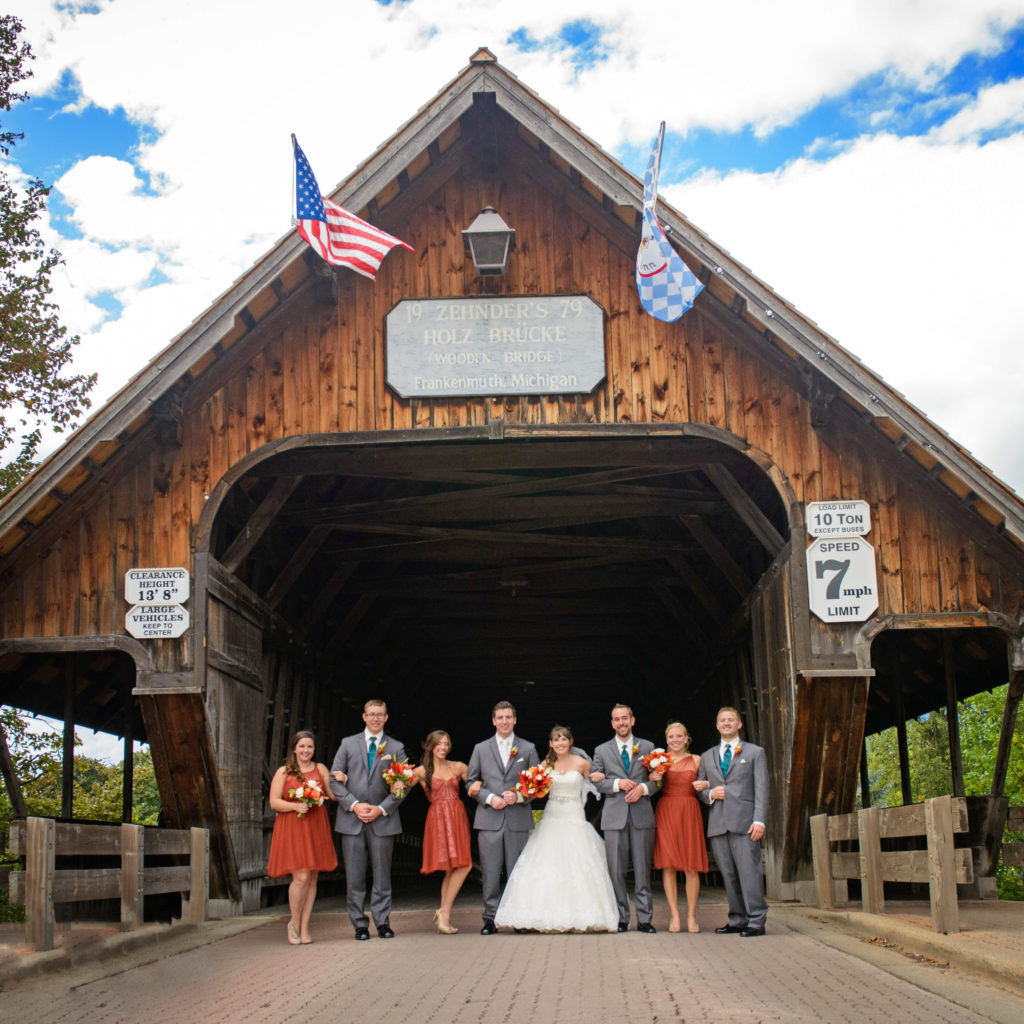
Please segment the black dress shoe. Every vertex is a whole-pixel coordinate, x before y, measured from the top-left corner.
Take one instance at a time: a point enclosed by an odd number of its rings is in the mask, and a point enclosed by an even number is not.
[[[485,918],[481,931],[481,935],[490,935],[497,934],[498,930],[493,921],[487,920]]]
[[[628,931],[628,923],[624,922],[620,922],[617,929],[619,933],[623,933]]]
[[[748,927],[741,930],[740,933],[741,937],[748,937],[765,936],[765,928],[754,928]]]
[[[747,930],[747,926],[742,926],[727,924],[727,925],[716,928],[714,933],[718,934],[741,933]]]
[[[370,939],[369,929],[365,927],[357,927],[355,930],[355,939],[361,941],[366,941]]]
[[[379,937],[386,939],[395,937],[395,933],[386,921],[384,924],[378,926],[377,930]]]
[[[644,922],[642,923],[638,923],[636,931],[646,933],[653,934],[657,931],[651,922]]]

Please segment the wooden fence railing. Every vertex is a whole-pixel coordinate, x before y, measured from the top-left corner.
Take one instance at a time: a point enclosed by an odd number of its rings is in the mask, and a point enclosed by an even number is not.
[[[923,804],[886,808],[872,807],[850,814],[836,816],[818,815],[811,818],[812,852],[818,907],[833,908],[847,903],[846,881],[860,878],[863,911],[880,914],[884,912],[883,882],[925,882],[929,884],[932,930],[942,933],[959,931],[956,883],[966,884],[974,881],[970,849],[954,849],[953,834],[969,830],[965,799],[946,796],[927,800]],[[881,840],[912,836],[927,836],[927,850],[881,851]],[[858,845],[858,852],[832,852],[831,843],[854,840]]]
[[[77,901],[119,899],[121,928],[129,931],[143,922],[143,896],[177,891],[189,893],[188,920],[207,921],[209,900],[209,830],[198,828],[174,830],[128,824],[112,825],[59,822],[46,818],[31,817],[10,823],[10,852],[25,858],[25,870],[10,873],[10,901],[25,906],[26,936],[40,951],[54,948],[54,904]],[[87,856],[120,857],[121,867],[56,869],[56,857]],[[189,863],[178,866],[146,867],[146,857],[189,856]]]
[[[1024,867],[1024,842],[1002,843],[1001,852],[1002,863],[1007,866],[1018,867]],[[1008,808],[1005,829],[1018,832],[1024,831],[1024,806],[1012,806]]]

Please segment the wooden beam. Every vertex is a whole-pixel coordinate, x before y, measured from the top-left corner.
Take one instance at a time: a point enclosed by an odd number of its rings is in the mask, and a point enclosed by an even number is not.
[[[67,654],[64,664],[64,696],[62,758],[61,815],[66,818],[73,818],[74,772],[75,685],[76,654]]]
[[[943,630],[942,639],[942,652],[946,689],[947,721],[952,779],[953,795],[957,797],[965,797],[965,791],[959,722],[956,677],[951,633],[947,630]]]
[[[1019,706],[1024,695],[1024,671],[1014,671],[1008,687],[993,772],[993,778],[990,792],[993,797],[1000,797],[1004,795],[1006,777],[1013,747],[1013,742]]]
[[[331,532],[332,526],[321,525],[313,528],[296,550],[284,568],[278,575],[267,591],[265,599],[269,607],[276,609],[287,594],[296,583],[304,570]]]
[[[256,545],[303,478],[299,476],[282,476],[277,479],[264,499],[246,524],[232,542],[220,562],[230,574],[235,574],[251,551]]]
[[[726,499],[740,518],[766,549],[773,558],[778,555],[786,542],[769,520],[728,469],[721,464],[710,463],[701,467],[702,471]]]
[[[734,559],[731,554],[700,516],[687,514],[678,517],[680,521],[690,532],[702,547],[728,582],[739,595],[745,598],[753,587],[753,583]]]

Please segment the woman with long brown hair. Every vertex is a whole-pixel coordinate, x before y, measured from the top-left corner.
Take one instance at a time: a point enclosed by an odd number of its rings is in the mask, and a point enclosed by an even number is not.
[[[445,934],[454,934],[459,930],[451,925],[451,913],[454,901],[471,868],[470,835],[469,820],[459,792],[459,784],[467,779],[466,763],[447,759],[453,745],[449,734],[441,729],[428,734],[423,744],[423,757],[421,763],[414,771],[414,779],[422,786],[430,804],[424,830],[421,873],[445,872],[441,887],[441,905],[434,918],[438,931]]]
[[[333,800],[326,765],[314,761],[315,739],[311,731],[298,731],[291,738],[287,757],[272,779],[269,799],[270,807],[277,812],[271,841],[267,872],[270,877],[292,876],[288,891],[290,915],[287,931],[288,942],[293,945],[312,943],[309,928],[319,872],[334,870],[338,864],[328,815],[324,806],[315,802],[318,797]]]

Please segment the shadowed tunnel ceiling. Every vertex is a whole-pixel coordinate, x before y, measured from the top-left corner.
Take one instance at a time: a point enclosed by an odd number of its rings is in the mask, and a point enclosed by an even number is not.
[[[498,440],[457,443],[292,448],[261,461],[234,485],[218,510],[210,552],[266,603],[319,661],[325,685],[355,705],[369,694],[383,694],[392,704],[392,718],[448,722],[462,710],[479,720],[501,696],[515,700],[521,720],[541,728],[567,716],[576,729],[607,729],[608,709],[623,698],[661,718],[705,702],[693,691],[725,641],[744,628],[741,605],[789,535],[783,506],[771,482],[748,458],[719,442],[701,438]]]

